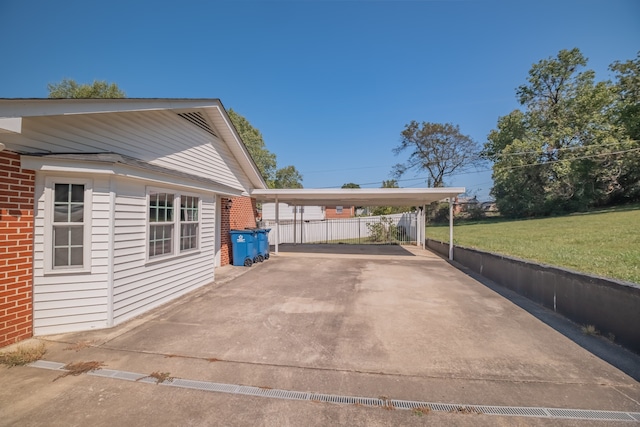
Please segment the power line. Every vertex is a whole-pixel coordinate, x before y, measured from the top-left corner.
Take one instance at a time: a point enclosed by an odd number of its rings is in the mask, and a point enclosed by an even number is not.
[[[556,160],[552,160],[544,162],[538,162],[512,166],[499,166],[495,165],[491,168],[478,169],[471,171],[460,172],[455,174],[456,176],[467,175],[492,171],[496,169],[502,171],[512,170],[527,167],[544,165],[562,162],[567,162],[592,158],[602,157],[612,155],[623,154],[631,152],[640,151],[640,147],[630,149],[584,156],[576,157],[570,159]],[[429,177],[427,176],[413,178],[399,179],[394,180],[398,183],[404,182],[427,181]],[[382,179],[374,182],[359,183],[356,185],[363,186],[380,184],[386,179]],[[336,185],[335,186],[319,187],[324,189],[339,188],[342,186],[340,185]],[[485,183],[472,186],[469,188],[474,188],[486,184],[493,184],[491,183]],[[407,187],[418,186],[417,182],[416,184],[408,185]]]
[[[553,160],[542,162],[526,163],[528,164],[510,166],[504,167],[494,165],[494,168],[501,170],[509,170],[518,169],[526,167],[545,165],[557,163],[562,162],[570,162],[578,160],[601,157],[612,155],[622,154],[636,151],[640,151],[640,147],[636,148],[614,152],[602,153],[592,155],[570,158],[572,159],[563,159]]]
[[[554,151],[576,150],[581,149],[591,148],[604,147],[614,145],[619,145],[620,143],[619,141],[617,142],[602,144],[598,144],[584,145],[568,147],[563,147],[554,149]],[[498,153],[494,155],[497,157],[504,157],[521,155],[536,154],[546,154],[547,152],[540,150],[533,151],[527,151],[508,153]],[[639,142],[634,140],[630,140],[630,142]]]

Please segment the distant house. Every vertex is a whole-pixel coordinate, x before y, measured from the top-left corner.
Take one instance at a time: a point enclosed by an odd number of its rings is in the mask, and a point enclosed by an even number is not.
[[[480,208],[480,202],[478,201],[476,196],[472,197],[456,197],[454,203],[453,208],[454,214],[458,214],[462,212],[466,212],[474,208]]]
[[[332,219],[351,218],[356,216],[356,210],[354,206],[325,206],[325,215],[326,219]]]
[[[482,202],[481,205],[481,209],[486,212],[497,212],[498,210],[497,205],[495,201],[488,201],[486,202]]]
[[[256,226],[256,202],[248,196],[252,190],[266,188],[264,181],[219,100],[151,99],[66,100],[58,99],[0,99],[0,237],[0,347],[31,336],[112,327],[214,280],[216,267],[230,263],[230,229]]]

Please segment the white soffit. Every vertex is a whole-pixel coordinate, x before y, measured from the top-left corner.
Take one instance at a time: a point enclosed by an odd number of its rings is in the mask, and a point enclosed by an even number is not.
[[[21,133],[22,127],[22,117],[10,118],[4,118],[0,117],[0,133],[17,133],[17,134]]]

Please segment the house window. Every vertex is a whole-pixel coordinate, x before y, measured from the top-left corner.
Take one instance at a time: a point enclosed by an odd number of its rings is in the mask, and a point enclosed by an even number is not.
[[[148,250],[149,258],[172,255],[191,250],[198,249],[199,245],[200,205],[200,197],[189,195],[180,195],[173,193],[157,191],[149,191],[149,227]]]
[[[149,235],[149,256],[150,258],[162,255],[173,254],[174,216],[174,194],[166,193],[155,193],[151,192],[149,199],[149,220],[150,224]]]
[[[44,197],[45,201],[44,258],[44,264],[45,272],[52,273],[59,271],[86,272],[90,266],[91,248],[91,235],[90,231],[91,223],[91,199],[92,195],[91,180],[71,178],[57,179],[49,176],[45,182],[45,188]]]
[[[343,212],[343,206],[336,206],[336,214],[341,215]]]
[[[199,198],[192,196],[180,196],[181,203],[180,218],[180,250],[183,251],[193,249],[197,249],[198,245],[199,216],[198,214]]]
[[[67,184],[55,183],[54,189],[53,236],[53,268],[58,268],[81,267],[84,265],[84,220],[85,188],[84,184]]]

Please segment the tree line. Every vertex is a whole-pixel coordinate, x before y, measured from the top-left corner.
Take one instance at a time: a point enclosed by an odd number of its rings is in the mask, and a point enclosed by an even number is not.
[[[595,81],[595,71],[586,69],[587,60],[578,49],[560,50],[557,56],[542,60],[532,66],[525,84],[517,88],[516,92],[521,108],[499,118],[496,129],[492,130],[481,152],[482,157],[493,163],[493,194],[501,214],[510,217],[530,217],[581,211],[591,207],[611,205],[640,201],[640,52],[635,59],[611,64],[609,68],[615,76],[614,81]]]
[[[397,178],[411,169],[428,172],[428,186],[443,186],[446,177],[488,161],[492,164],[493,186],[491,192],[502,215],[509,217],[531,217],[582,211],[589,208],[640,201],[640,51],[637,58],[623,62],[617,61],[609,66],[615,80],[595,81],[595,71],[586,69],[587,61],[579,49],[574,48],[535,63],[529,71],[526,83],[517,88],[516,95],[521,107],[498,119],[497,128],[491,131],[482,147],[452,124],[410,122],[401,133],[401,141],[394,153],[409,152],[408,160],[395,166],[393,173]]]

